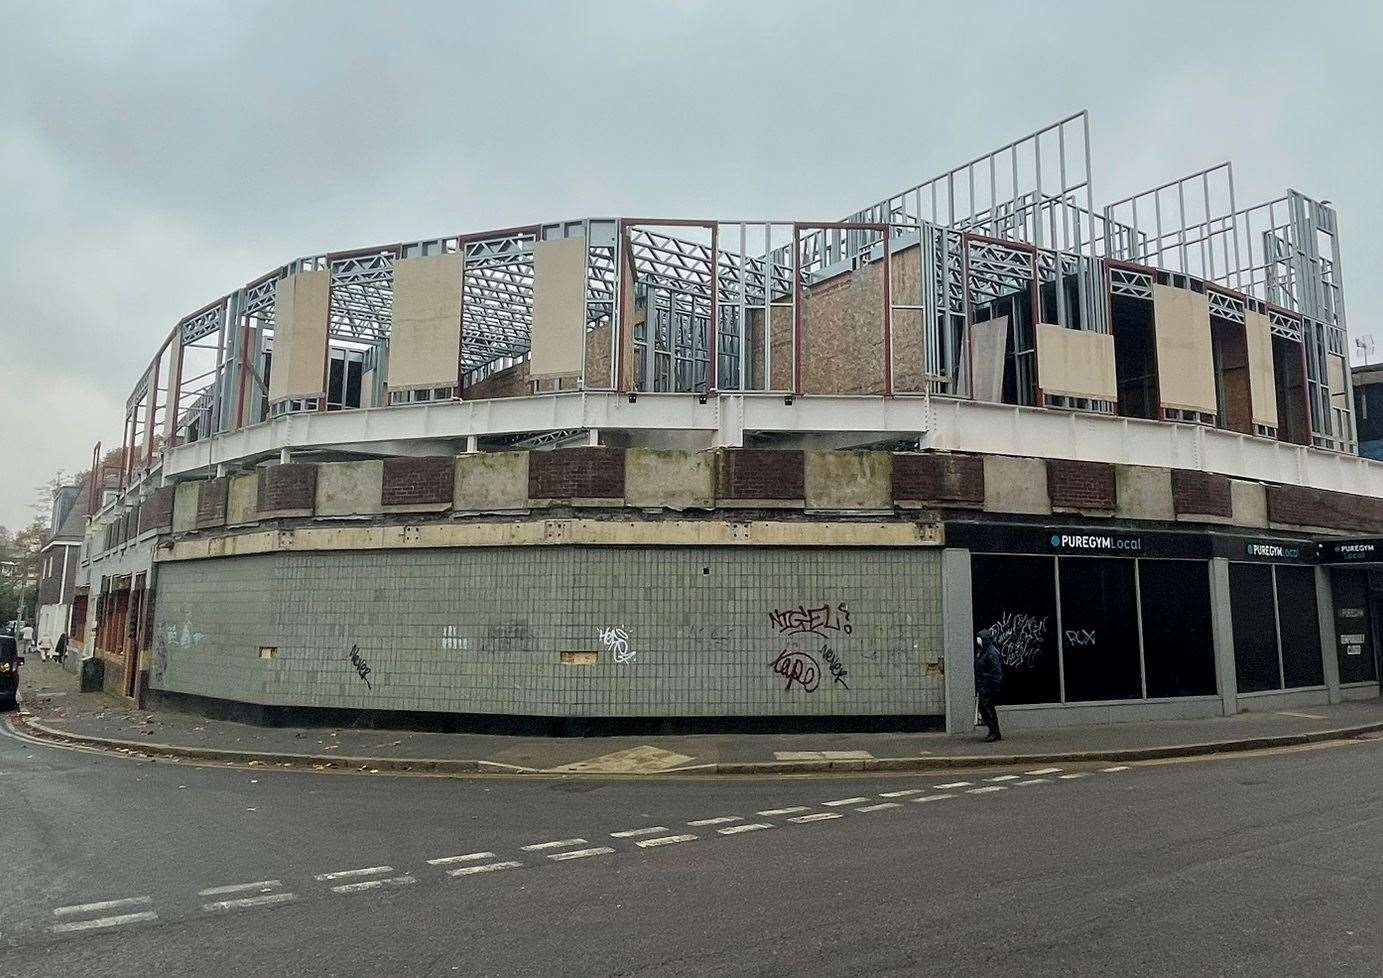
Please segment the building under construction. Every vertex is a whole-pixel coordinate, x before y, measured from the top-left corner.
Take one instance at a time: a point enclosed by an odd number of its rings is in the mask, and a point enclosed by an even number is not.
[[[971,649],[976,628],[995,627],[1009,664],[1005,708],[1013,724],[1217,715],[1254,707],[1378,696],[1376,581],[1360,536],[1383,532],[1383,466],[1357,455],[1336,212],[1295,189],[1263,203],[1241,204],[1227,162],[1104,205],[1096,198],[1088,117],[1080,112],[836,221],[599,216],[295,258],[176,322],[127,400],[119,491],[96,503],[81,562],[76,630],[115,691],[275,720],[299,710],[545,719],[932,718],[964,731],[972,725]]]

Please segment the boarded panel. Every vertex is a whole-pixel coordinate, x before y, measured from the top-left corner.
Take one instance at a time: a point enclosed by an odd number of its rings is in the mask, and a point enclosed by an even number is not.
[[[1278,428],[1278,418],[1271,330],[1268,317],[1251,310],[1246,313],[1246,335],[1252,420],[1255,424]]]
[[[1038,381],[1044,395],[1074,397],[1117,402],[1117,390],[1113,335],[1069,329],[1058,325],[1038,324],[1037,332]]]
[[[971,342],[970,360],[974,363],[974,399],[991,402],[1002,402],[1002,394],[1006,347],[1009,330],[1009,321],[1006,315],[970,325]]]
[[[891,256],[891,275],[892,337],[893,389],[898,392],[919,392],[925,389],[924,347],[923,329],[925,318],[921,310],[896,308],[900,306],[918,306],[922,305],[921,284],[921,248],[915,245]]]
[[[329,306],[329,272],[322,270],[291,275],[277,283],[275,301],[275,323],[269,397],[270,403],[289,398],[325,397],[324,382],[326,362]]]
[[[583,346],[585,323],[585,258],[586,246],[584,237],[536,242],[534,249],[533,318],[529,377],[536,379],[580,375],[583,367]]]
[[[845,272],[807,290],[804,297],[801,319],[803,349],[800,384],[803,393],[834,394],[880,394],[884,391],[883,355],[883,262],[873,262],[857,270]]]
[[[1204,294],[1162,285],[1154,285],[1154,307],[1157,365],[1162,407],[1200,412],[1215,415],[1217,410],[1208,302]]]
[[[459,253],[398,260],[394,268],[392,325],[387,370],[387,384],[391,391],[455,386],[457,376],[457,362],[460,346],[462,257]]]

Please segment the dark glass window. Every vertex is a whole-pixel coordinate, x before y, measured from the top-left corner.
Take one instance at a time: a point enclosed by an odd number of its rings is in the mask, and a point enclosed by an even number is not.
[[[1200,561],[1168,560],[1142,560],[1139,565],[1145,667],[1148,697],[1167,697],[1215,694],[1216,682],[1208,565]]]
[[[974,630],[991,628],[1004,655],[1005,669],[1002,698],[1006,703],[1050,703],[1060,701],[1060,681],[1056,631],[1054,559],[1045,557],[975,555],[972,559]]]
[[[1272,566],[1267,565],[1230,563],[1229,576],[1236,673],[1239,692],[1254,692],[1282,688],[1277,648]]]
[[[1066,701],[1109,700],[1139,698],[1142,692],[1133,560],[1090,558],[1060,558],[1059,563],[1061,587],[1061,635],[1064,658]]]
[[[1277,595],[1285,688],[1293,688],[1324,685],[1324,678],[1315,587],[1315,570],[1310,566],[1277,565],[1275,569],[1277,578]]]
[[[1335,630],[1341,683],[1374,681],[1376,674],[1367,576],[1365,571],[1336,569],[1331,571],[1334,600]]]

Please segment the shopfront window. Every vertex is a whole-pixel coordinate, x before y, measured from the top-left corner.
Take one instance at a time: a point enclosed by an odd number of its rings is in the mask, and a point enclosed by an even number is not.
[[[1209,589],[1208,565],[1204,561],[1181,560],[1144,560],[1139,562],[1141,616],[1148,697],[1171,697],[1214,694],[1216,690],[1212,617]]]
[[[1324,681],[1315,586],[1315,570],[1310,566],[1231,563],[1229,570],[1236,671],[1239,693],[1322,686]]]
[[[1335,634],[1341,684],[1376,681],[1377,676],[1367,571],[1333,569],[1331,573],[1334,599]]]
[[[1106,558],[1062,558],[1058,560],[1060,574],[1062,651],[1064,658],[1065,689],[1067,701],[1133,699],[1143,696],[1134,561]]]
[[[1005,658],[1004,702],[1019,704],[1059,702],[1061,698],[1059,655],[1057,645],[1055,562],[1051,557],[977,556],[972,558],[973,610],[975,632],[987,628],[992,630]]]

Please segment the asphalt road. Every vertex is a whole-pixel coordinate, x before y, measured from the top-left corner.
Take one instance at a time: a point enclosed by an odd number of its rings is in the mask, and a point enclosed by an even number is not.
[[[1383,972],[1383,740],[1275,754],[1115,768],[1066,765],[1060,771],[751,780],[436,779],[213,768],[123,759],[29,744],[4,735],[0,744],[0,975],[19,976],[182,975],[985,975],[1377,975]]]

